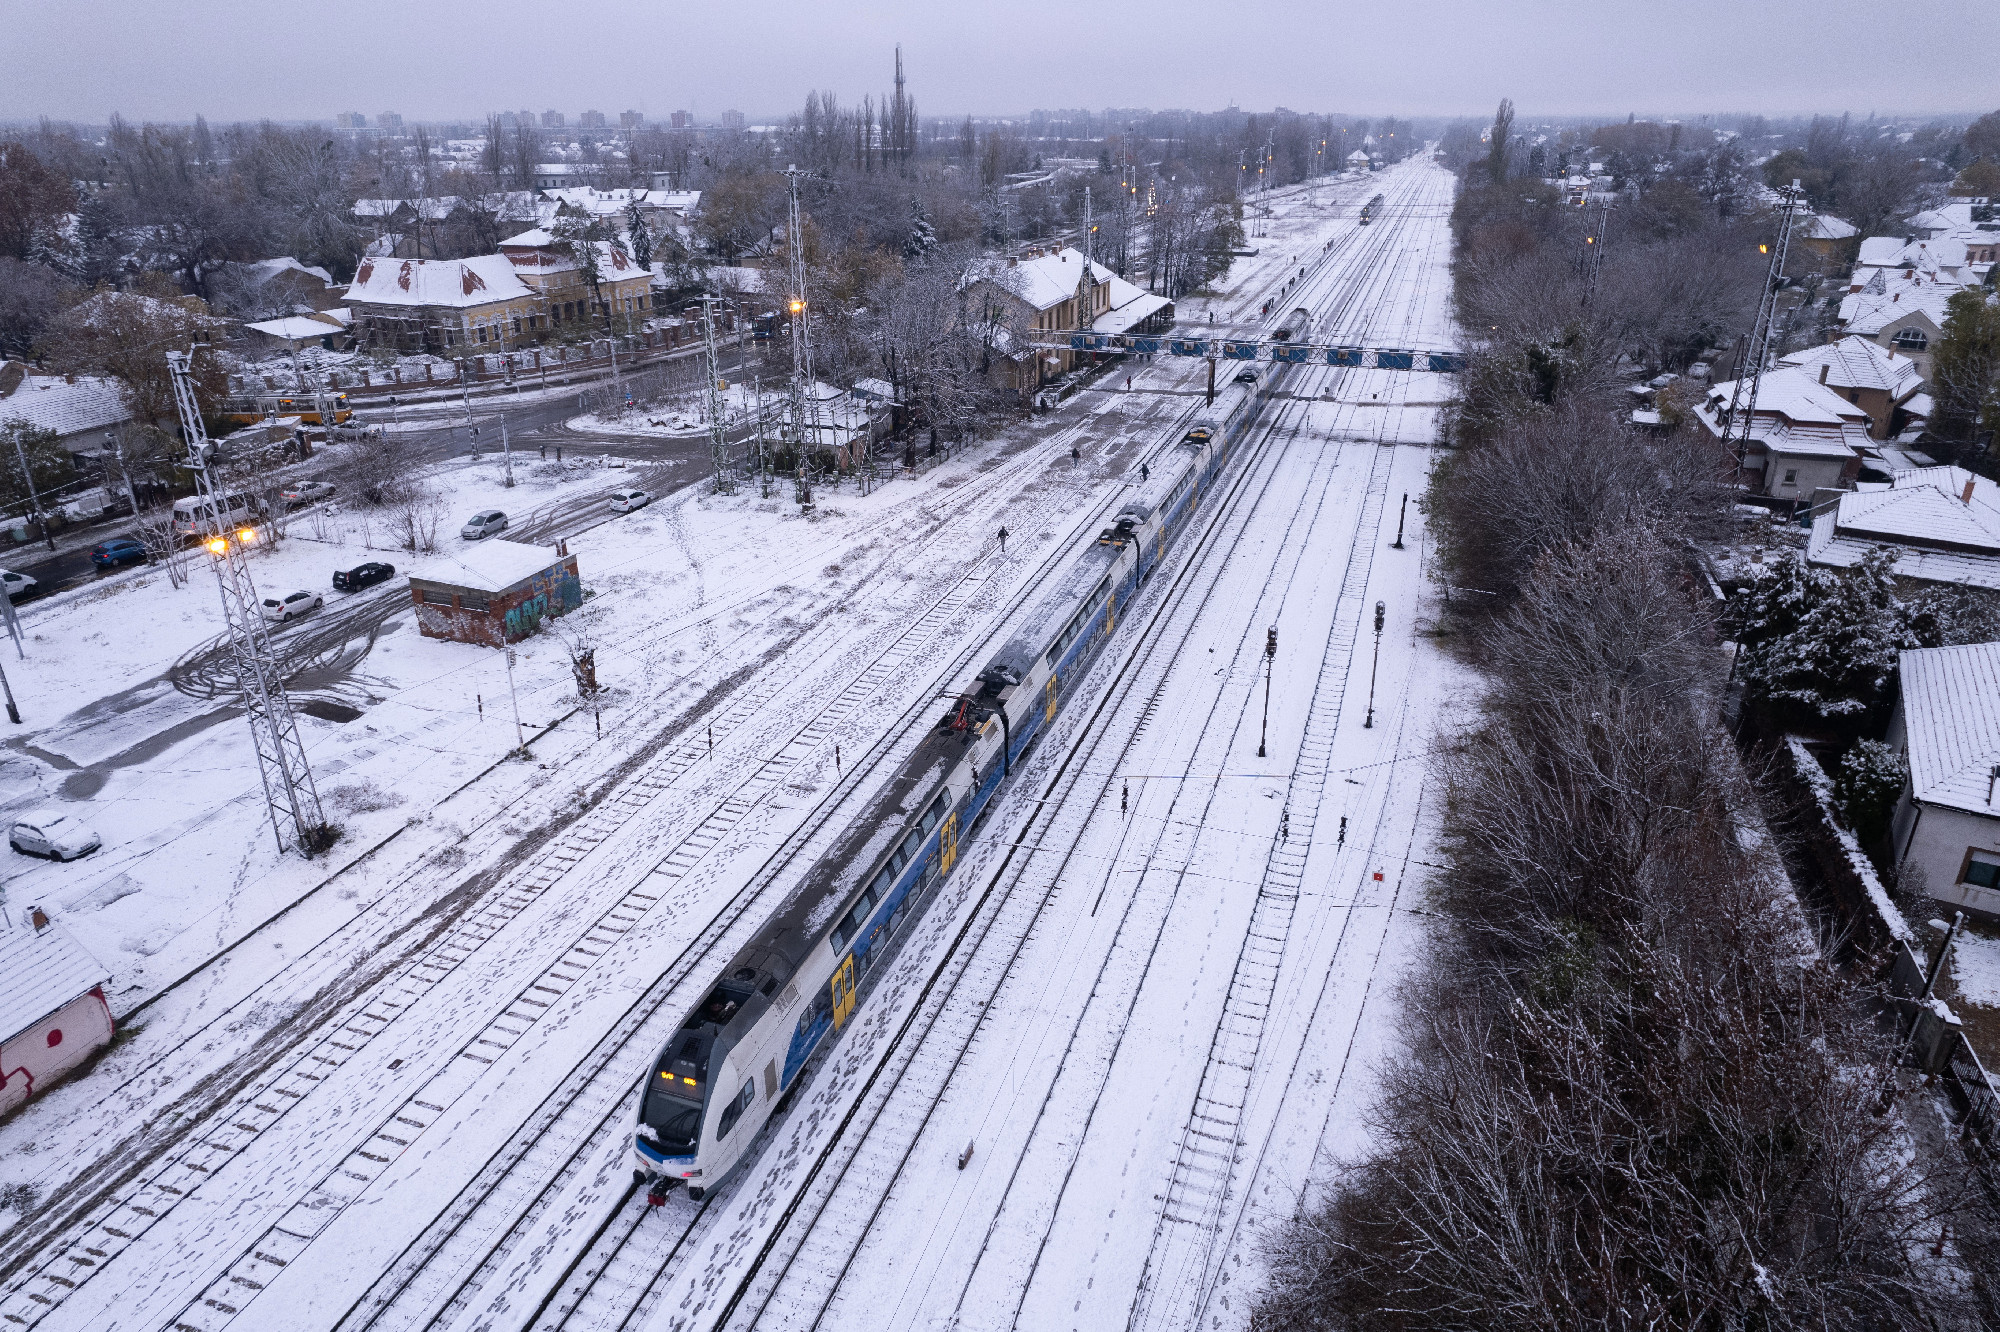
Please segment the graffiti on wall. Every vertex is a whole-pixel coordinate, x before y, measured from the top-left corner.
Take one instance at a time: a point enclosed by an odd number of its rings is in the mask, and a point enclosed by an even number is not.
[[[528,596],[505,611],[505,636],[510,641],[533,633],[543,618],[561,615],[581,605],[582,593],[580,580],[576,573],[562,566],[555,566],[530,579]]]

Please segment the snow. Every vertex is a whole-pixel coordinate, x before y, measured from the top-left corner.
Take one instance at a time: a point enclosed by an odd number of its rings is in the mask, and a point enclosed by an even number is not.
[[[558,558],[549,547],[529,545],[496,536],[454,548],[448,546],[445,553],[426,559],[410,568],[409,576],[415,579],[497,593],[513,587],[551,568]]]
[[[109,964],[114,1010],[145,1021],[93,1071],[0,1125],[9,1180],[117,1201],[136,1187],[160,1204],[136,1231],[87,1231],[104,1275],[62,1287],[44,1328],[331,1327],[463,1197],[486,1212],[451,1233],[419,1292],[467,1284],[454,1326],[521,1327],[575,1255],[630,1232],[631,1272],[594,1293],[634,1326],[708,1326],[768,1236],[798,1260],[766,1267],[735,1319],[784,1326],[828,1304],[828,1325],[1098,1326],[1143,1325],[1245,1328],[1267,1228],[1364,1146],[1374,1069],[1397,1053],[1395,981],[1424,943],[1423,884],[1438,800],[1426,761],[1477,691],[1430,631],[1435,611],[1423,493],[1446,383],[1411,372],[1299,366],[1202,522],[1211,544],[1156,577],[887,970],[857,1020],[671,1263],[666,1249],[693,1207],[637,1218],[624,1125],[654,1037],[621,1037],[672,985],[699,986],[709,927],[740,902],[753,929],[787,887],[774,853],[813,840],[867,794],[866,773],[900,752],[983,645],[1005,640],[1023,597],[1125,501],[1137,466],[1191,408],[1206,367],[1164,357],[941,465],[873,489],[827,488],[810,518],[780,496],[684,489],[623,518],[601,507],[618,474],[517,460],[510,491],[493,456],[431,476],[458,516],[493,506],[566,536],[591,588],[609,700],[583,706],[558,643],[527,639],[515,675],[533,757],[517,761],[502,654],[416,636],[395,607],[360,655],[301,693],[362,707],[355,722],[300,721],[309,757],[348,834],[323,863],[280,857],[270,843],[242,719],[174,688],[171,664],[221,627],[212,577],[173,590],[158,571],[23,609],[30,658],[13,677],[31,724],[1,759],[10,791],[85,805],[106,849],[72,866],[9,867],[6,901],[46,900]],[[1457,345],[1449,314],[1449,176],[1427,162],[1279,199],[1258,259],[1233,270],[1208,300],[1233,333],[1329,238],[1337,252],[1282,303],[1326,303],[1341,327],[1394,346]],[[388,540],[379,515],[320,509],[251,561],[259,587],[313,586]],[[1216,1186],[1187,1169],[1193,1107],[1246,1062],[1231,1130],[1242,1146]],[[56,1209],[9,1234],[26,1263],[0,1291],[0,1310],[24,1307],[40,1261],[85,1232]],[[1265,992],[1236,979],[1256,922],[1281,940],[1254,1044],[1219,1023]],[[281,642],[402,597],[400,580],[277,633]],[[1361,231],[1346,196],[1378,188],[1419,205]],[[1264,629],[1281,627],[1262,759]],[[513,1177],[491,1165],[522,1134],[532,1167]],[[603,1050],[610,1092],[569,1093]],[[1377,670],[1368,616],[1377,599],[1390,607]]]
[[[1951,974],[1959,998],[1967,1004],[2000,1009],[2000,939],[1961,930],[1954,944]]]
[[[2000,809],[1992,803],[1993,775],[2000,762],[2000,642],[1904,651],[1899,658],[1902,714],[1906,730],[1911,792],[1918,801],[2000,819]]]
[[[1894,472],[1888,485],[1846,494],[1815,518],[1807,552],[1813,563],[1845,567],[1853,565],[1874,548],[1887,547],[1897,550],[1896,574],[1901,577],[2000,589],[2000,492],[1991,481],[1954,466],[1910,467]]]
[[[24,375],[17,388],[0,399],[0,424],[18,420],[66,436],[97,429],[104,429],[131,419],[120,385],[114,379],[86,376],[67,381],[62,376]]]
[[[53,923],[37,930],[23,912],[23,918],[12,925],[0,926],[0,1041],[8,1040],[104,981],[109,972],[61,926]]]
[[[532,292],[515,272],[513,262],[502,254],[454,260],[404,260],[368,258],[360,264],[346,297],[350,305],[381,305],[471,307],[532,296]]]

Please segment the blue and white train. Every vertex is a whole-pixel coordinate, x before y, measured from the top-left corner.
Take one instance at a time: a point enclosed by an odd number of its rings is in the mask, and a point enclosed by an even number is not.
[[[904,923],[958,864],[974,828],[1013,768],[1064,708],[1141,584],[1190,524],[1255,413],[1256,386],[1233,383],[1196,414],[1178,441],[1149,459],[1133,496],[1054,587],[1041,593],[1017,632],[963,688],[948,710],[774,917],[734,958],[659,1053],[642,1093],[634,1144],[637,1176],[658,1205],[677,1181],[698,1201],[740,1163],[748,1146],[825,1042],[846,1025],[869,996],[871,973]]]

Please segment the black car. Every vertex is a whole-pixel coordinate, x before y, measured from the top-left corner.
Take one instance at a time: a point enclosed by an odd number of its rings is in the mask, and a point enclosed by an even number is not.
[[[125,564],[147,561],[147,553],[144,546],[136,540],[128,538],[116,538],[97,545],[91,549],[90,556],[93,566],[99,570],[105,570]]]
[[[337,571],[333,574],[332,582],[335,589],[350,592],[357,591],[393,577],[395,570],[391,564],[380,562],[368,562],[347,570]]]

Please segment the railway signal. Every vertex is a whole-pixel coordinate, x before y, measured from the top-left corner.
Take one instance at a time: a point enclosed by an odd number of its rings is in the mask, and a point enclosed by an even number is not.
[[[1277,629],[1271,626],[1268,630],[1264,656],[1266,671],[1266,686],[1262,722],[1260,726],[1260,741],[1258,756],[1265,758],[1272,669],[1277,649]]]
[[[1379,666],[1379,658],[1380,644],[1385,622],[1386,608],[1384,601],[1378,600],[1375,607],[1374,622],[1374,631],[1375,641],[1366,718],[1364,722],[1364,728],[1372,728],[1373,720],[1373,703]]]

